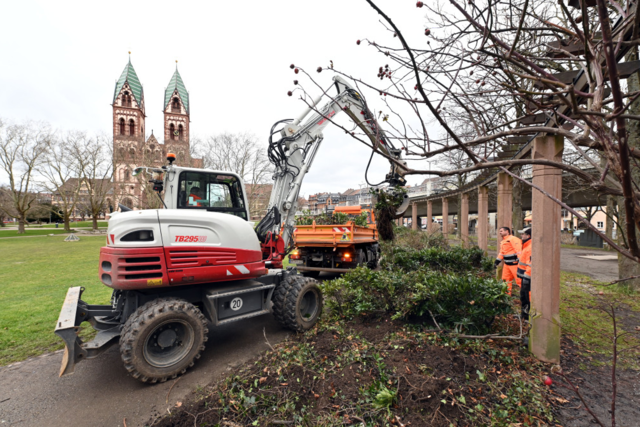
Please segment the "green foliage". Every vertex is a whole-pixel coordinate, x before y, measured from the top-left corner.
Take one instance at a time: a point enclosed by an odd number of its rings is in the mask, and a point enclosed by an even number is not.
[[[352,218],[356,226],[368,227],[369,226],[368,221],[368,216],[367,212],[362,212],[361,214]]]
[[[401,205],[404,200],[404,195],[407,194],[407,190],[402,187],[395,187],[392,192],[380,191],[375,189],[371,189],[370,192],[372,195],[376,196],[376,200],[375,209],[380,210],[389,207],[396,209]]]
[[[334,212],[333,214],[329,215],[325,213],[315,216],[311,215],[309,211],[303,211],[303,215],[296,218],[296,225],[312,225],[315,219],[316,225],[344,225],[351,221],[353,221],[357,226],[368,227],[367,219],[368,217],[366,211],[357,216],[348,214],[341,212]]]
[[[399,187],[390,192],[375,190],[371,189],[371,193],[376,196],[375,212],[377,220],[377,228],[379,236],[382,241],[390,241],[394,240],[394,227],[393,222],[397,209],[402,203],[406,194],[407,190],[403,188]]]
[[[393,242],[382,242],[382,250],[383,254],[389,253],[394,247],[402,247],[415,249],[419,249],[435,247],[446,250],[449,246],[446,238],[440,231],[428,232],[420,230],[413,230],[406,227],[398,226],[400,227],[395,227],[394,232],[395,237]]]
[[[473,272],[459,275],[447,274],[437,271],[429,271],[424,268],[417,267],[412,271],[406,271],[400,268],[375,271],[360,267],[333,281],[324,282],[323,287],[326,308],[330,313],[349,318],[369,314],[391,313],[395,319],[406,319],[413,316],[434,316],[440,324],[461,330],[483,333],[488,332],[495,316],[511,313],[511,307],[505,284],[490,278],[484,278]]]
[[[381,263],[382,267],[388,269],[400,269],[404,271],[411,271],[422,268],[426,268],[441,271],[446,271],[462,273],[476,269],[488,272],[493,268],[493,264],[484,260],[484,253],[479,247],[467,248],[463,248],[458,246],[445,250],[438,247],[426,248],[419,250],[401,246],[386,247],[385,256]]]
[[[397,392],[389,390],[386,386],[382,386],[378,393],[376,395],[373,401],[373,405],[375,408],[388,409],[392,406],[397,397]]]

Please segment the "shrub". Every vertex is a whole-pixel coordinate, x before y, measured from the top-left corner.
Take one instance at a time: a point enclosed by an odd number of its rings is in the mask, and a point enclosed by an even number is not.
[[[368,227],[367,219],[368,217],[366,211],[357,216],[335,211],[333,214],[329,215],[325,213],[315,216],[310,215],[309,211],[304,211],[303,215],[296,217],[296,225],[312,225],[315,219],[316,225],[342,225],[346,224],[350,221],[352,221],[359,226]]]
[[[419,249],[434,247],[442,249],[449,249],[448,243],[444,236],[440,231],[428,232],[417,230],[412,230],[406,227],[399,226],[394,229],[395,239],[393,242],[382,242],[383,251],[397,247],[404,247],[418,250]]]
[[[456,272],[463,273],[475,270],[490,272],[494,265],[484,257],[484,252],[478,247],[469,248],[455,247],[445,250],[438,247],[429,248],[425,248],[418,250],[404,246],[397,246],[395,247],[388,247],[381,262],[381,266],[386,269],[394,269],[398,268],[405,271],[410,271],[422,268],[446,272]]]
[[[418,316],[433,315],[439,323],[449,327],[455,327],[460,331],[469,331],[475,333],[488,333],[495,316],[511,313],[510,297],[506,294],[506,285],[502,282],[492,278],[484,278],[471,274],[459,275],[436,273],[427,276],[425,281],[412,286],[411,292],[403,295],[398,295],[398,306],[393,318],[406,318],[410,316]]]
[[[395,319],[407,319],[413,316],[433,315],[439,323],[445,326],[481,333],[487,332],[495,316],[511,312],[510,300],[506,293],[506,285],[494,279],[479,277],[475,274],[454,275],[433,271],[427,272],[423,269],[414,271],[388,270],[372,271],[363,267],[359,267],[340,278],[326,282],[322,286],[327,310],[331,313],[348,318],[369,314],[391,313]]]

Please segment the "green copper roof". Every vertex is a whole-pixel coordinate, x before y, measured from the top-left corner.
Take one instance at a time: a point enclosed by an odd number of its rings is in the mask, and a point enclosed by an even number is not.
[[[143,89],[139,79],[129,59],[129,61],[116,84],[114,93],[114,97],[113,102],[115,102],[116,98],[120,92],[126,81],[133,92],[132,93],[139,105],[142,103],[142,97]]]
[[[177,69],[176,69],[165,91],[165,100],[164,109],[168,106],[172,96],[175,90],[177,89],[182,102],[185,107],[188,115],[189,113],[189,96],[185,86],[181,77]]]

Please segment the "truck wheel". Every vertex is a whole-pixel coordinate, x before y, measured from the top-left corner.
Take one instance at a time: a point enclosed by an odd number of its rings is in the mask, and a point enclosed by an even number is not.
[[[274,293],[273,299],[274,305],[273,309],[276,320],[283,326],[295,331],[304,331],[309,329],[314,326],[321,314],[323,305],[322,294],[316,280],[298,275],[290,275],[283,282],[279,284]]]
[[[149,383],[163,382],[170,378],[175,378],[179,375],[184,374],[194,363],[204,349],[204,344],[207,340],[208,329],[206,320],[202,313],[193,305],[184,300],[173,299],[158,299],[147,303],[137,309],[129,318],[124,326],[120,340],[120,353],[126,369],[133,377]]]

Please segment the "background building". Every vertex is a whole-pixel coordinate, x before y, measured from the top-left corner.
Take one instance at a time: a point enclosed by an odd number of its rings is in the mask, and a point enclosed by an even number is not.
[[[150,137],[145,137],[145,124],[146,112],[143,87],[130,60],[129,60],[115,86],[112,104],[113,114],[113,126],[114,186],[116,202],[131,208],[142,208],[157,207],[158,201],[147,184],[147,177],[133,177],[133,169],[137,166],[161,166],[165,161],[168,152],[176,154],[178,164],[183,166],[202,167],[202,159],[192,159],[190,151],[190,109],[189,94],[179,73],[177,67],[165,90],[163,110],[164,118],[163,143],[157,140],[152,131]]]

